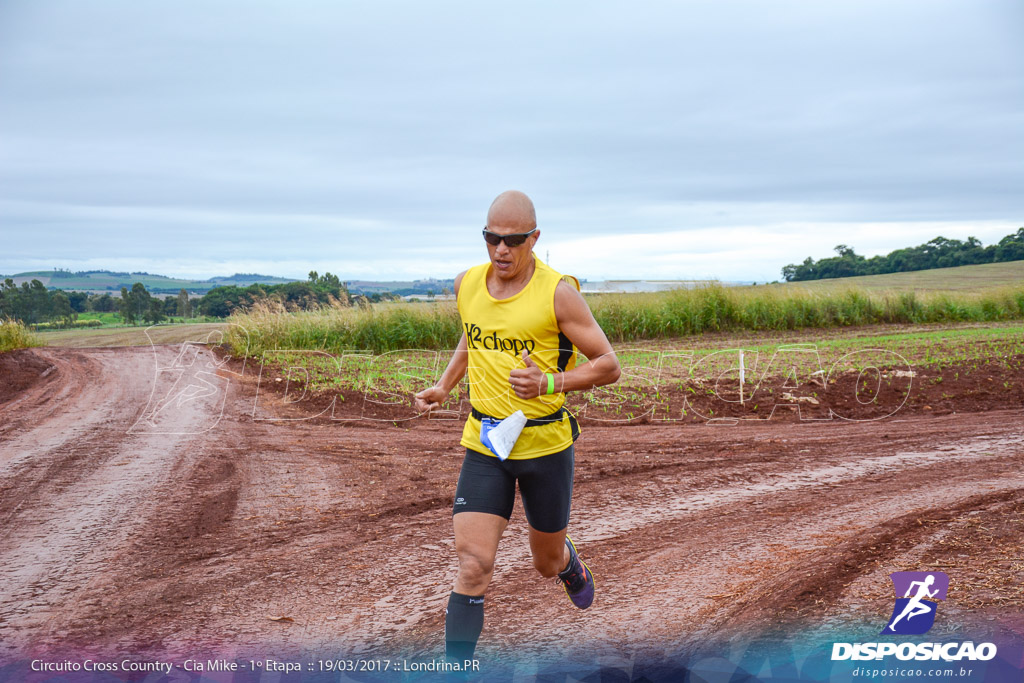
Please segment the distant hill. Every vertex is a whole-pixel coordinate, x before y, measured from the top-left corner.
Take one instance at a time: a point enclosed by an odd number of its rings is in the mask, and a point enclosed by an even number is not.
[[[787,290],[799,288],[815,291],[824,291],[847,288],[873,291],[956,292],[970,292],[979,293],[989,290],[1010,286],[1019,286],[1024,280],[1024,260],[933,269],[907,272],[790,282],[770,286]]]
[[[176,294],[183,288],[190,293],[204,294],[214,287],[225,285],[247,286],[253,284],[280,284],[296,281],[292,279],[258,274],[236,274],[229,276],[219,276],[204,280],[174,278],[143,272],[118,272],[106,270],[78,271],[59,270],[21,272],[9,277],[17,284],[37,279],[49,288],[72,291],[105,292],[120,292],[121,287],[131,288],[134,283],[141,282],[151,294]]]
[[[387,292],[400,295],[424,295],[433,294],[439,296],[446,293],[454,292],[454,279],[439,280],[435,279],[426,279],[410,281],[376,281],[354,280],[345,282],[350,293],[367,295]]]
[[[99,293],[108,292],[119,293],[122,286],[130,289],[135,282],[141,282],[152,295],[176,294],[183,288],[193,295],[202,295],[218,286],[231,286],[246,287],[253,284],[280,284],[298,281],[294,279],[253,273],[239,273],[229,276],[218,276],[203,280],[184,279],[143,272],[120,272],[105,270],[77,271],[59,270],[29,271],[9,276],[0,276],[0,281],[9,277],[17,284],[37,279],[50,289]],[[423,279],[410,281],[377,281],[353,280],[345,283],[352,294],[373,294],[387,292],[402,295],[426,295],[431,293],[438,296],[453,290],[454,280]]]

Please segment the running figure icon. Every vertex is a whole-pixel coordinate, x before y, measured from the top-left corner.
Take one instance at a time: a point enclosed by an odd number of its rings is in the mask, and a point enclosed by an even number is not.
[[[904,597],[910,599],[901,613],[889,624],[888,628],[895,631],[895,625],[901,619],[905,618],[909,621],[913,617],[928,613],[933,611],[934,607],[922,603],[922,598],[932,598],[938,593],[937,589],[933,591],[928,588],[935,582],[934,575],[930,574],[922,581],[916,581],[911,583]],[[916,585],[918,587],[915,595],[911,596],[911,593]]]
[[[889,622],[882,634],[921,634],[926,632],[933,626],[938,602],[945,599],[949,584],[948,576],[942,572],[895,572],[890,575],[893,582],[896,598],[894,608]]]

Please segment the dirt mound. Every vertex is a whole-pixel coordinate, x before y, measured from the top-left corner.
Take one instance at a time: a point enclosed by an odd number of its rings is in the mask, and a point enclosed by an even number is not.
[[[45,359],[41,357],[32,349],[20,349],[0,354],[0,404],[10,401],[37,383],[52,375],[56,367]]]
[[[761,378],[759,385],[741,398],[735,378],[692,378],[662,383],[656,390],[649,386],[616,387],[614,393],[597,399],[583,394],[569,394],[567,405],[584,425],[632,425],[678,423],[697,425],[717,421],[748,421],[799,422],[834,419],[863,421],[882,420],[893,417],[928,416],[1024,408],[1024,354],[1004,358],[999,364],[960,363],[947,365],[939,369],[868,369],[863,372],[849,370],[795,381],[791,376],[780,375]],[[413,429],[425,421],[414,419],[411,395],[398,395],[381,391],[362,392],[350,388],[310,391],[303,374],[290,375],[286,369],[270,364],[251,370],[245,382],[262,395],[276,397],[280,409],[307,420],[342,421],[369,426],[395,421]],[[463,401],[451,418],[465,420],[469,411],[468,401]],[[231,360],[228,364],[240,372],[243,361]]]

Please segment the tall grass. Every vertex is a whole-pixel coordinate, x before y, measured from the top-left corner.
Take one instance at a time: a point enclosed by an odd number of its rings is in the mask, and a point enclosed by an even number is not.
[[[385,304],[367,308],[326,308],[314,311],[286,312],[279,304],[259,303],[248,312],[233,315],[228,321],[233,323],[225,333],[225,341],[236,354],[243,354],[248,344],[250,355],[260,355],[265,351],[281,349],[317,349],[336,354],[346,351],[366,350],[378,353],[400,349],[428,349],[455,348],[461,336],[461,326],[455,304],[444,302],[432,305],[402,304]]]
[[[728,288],[713,284],[707,287],[655,294],[615,295],[601,297],[590,303],[595,317],[610,338],[620,341],[643,338],[686,336],[715,331],[748,330],[752,331],[839,327],[876,324],[910,324],[965,321],[986,322],[1024,318],[1024,288],[1005,288],[978,294],[891,292],[874,293],[857,289],[833,290],[798,290],[786,291],[773,288]]]
[[[894,292],[874,293],[861,290],[781,290],[773,288],[733,288],[713,285],[698,288],[646,294],[603,295],[587,299],[596,319],[612,342],[696,335],[709,332],[747,330],[752,331],[824,328],[877,324],[912,324],[946,322],[983,322],[1024,319],[1024,287],[1007,288],[976,294]],[[321,349],[334,354],[349,350],[365,350],[377,353],[399,349],[453,349],[462,333],[455,303],[441,303],[433,305],[384,305],[370,309],[329,309],[291,314],[265,304],[233,317],[227,340],[237,354],[244,352],[247,341],[252,355],[275,349]]]
[[[37,341],[24,325],[17,321],[6,319],[0,319],[0,352],[4,352],[38,345]]]

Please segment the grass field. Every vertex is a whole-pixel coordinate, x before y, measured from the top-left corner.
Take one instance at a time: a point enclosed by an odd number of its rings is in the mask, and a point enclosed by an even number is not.
[[[152,343],[162,344],[177,343],[188,341],[205,341],[210,334],[214,334],[212,341],[219,341],[219,335],[226,328],[227,323],[207,323],[159,325],[150,329],[147,337],[147,326],[123,326],[119,327],[70,330],[53,330],[36,332],[35,336],[40,340],[40,345],[49,346],[82,348],[87,347],[140,346]]]
[[[983,293],[990,290],[1021,285],[1024,281],[1024,261],[1007,262],[877,275],[775,284],[767,287],[788,290],[804,288],[814,291],[829,289],[859,288],[871,292],[891,291],[896,292],[912,291],[920,293],[929,292]]]
[[[102,328],[123,327],[135,327],[130,325],[126,325],[121,315],[115,312],[100,312],[89,311],[78,314],[77,320],[81,321],[92,320],[98,320],[103,323]],[[202,316],[186,319],[176,316],[171,316],[164,323],[183,324],[187,324],[221,322],[219,319],[206,316]]]
[[[78,314],[77,320],[81,321],[88,320],[98,320],[103,323],[104,328],[108,327],[123,326],[124,321],[120,314],[115,312],[99,312],[89,311]]]
[[[631,348],[642,354],[669,345],[691,349],[742,348],[765,353],[764,344],[793,343],[802,338],[837,357],[872,340],[885,341],[887,349],[905,354],[916,363],[941,363],[951,359],[998,357],[1018,354],[1023,335],[1019,322],[1024,316],[1024,262],[1006,263],[808,283],[730,288],[714,285],[695,289],[645,294],[599,295],[587,298],[596,318],[629,366]],[[116,314],[103,314],[104,329],[46,331],[38,334],[42,344],[57,346],[108,346],[171,343],[197,339],[212,332],[223,333],[234,354],[262,357],[265,352],[313,350],[339,357],[351,352],[383,353],[402,349],[451,350],[462,332],[454,302],[439,302],[431,304],[379,304],[368,309],[343,308],[291,313],[266,305],[232,317],[228,323],[161,325],[152,329],[148,338],[143,327],[105,327],[116,319]],[[847,286],[853,282],[875,284],[858,290]]]
[[[827,334],[809,330],[793,334],[739,335],[732,333],[615,345],[616,353],[624,372],[617,389],[684,380],[697,374],[706,377],[736,369],[738,350],[743,348],[749,373],[745,383],[754,384],[762,374],[784,375],[794,368],[803,377],[838,363],[858,370],[868,366],[941,370],[951,365],[969,370],[999,364],[1015,370],[1024,362],[1024,323],[1003,323],[990,325],[967,324],[905,330],[883,328],[834,330]],[[331,354],[321,351],[288,350],[267,352],[258,358],[275,368],[302,368],[298,376],[308,374],[311,391],[329,391],[343,389],[379,391],[407,394],[421,389],[433,382],[446,365],[450,350],[402,350],[380,355],[355,353]],[[278,376],[289,379],[283,369]]]
[[[613,343],[727,332],[842,328],[878,324],[915,325],[925,323],[992,322],[1024,319],[1024,287],[991,289],[981,293],[958,293],[872,292],[854,289],[825,289],[758,287],[730,288],[714,285],[705,287],[644,294],[619,294],[590,297],[589,303],[597,321]],[[456,346],[462,330],[454,303],[412,306],[388,305],[367,309],[329,309],[291,314],[265,306],[230,318],[238,326],[230,328],[227,341],[237,355],[247,349],[255,356],[274,349],[315,349],[337,354],[353,350],[382,352],[400,349],[450,349]],[[243,339],[239,332],[242,328],[249,332]]]

